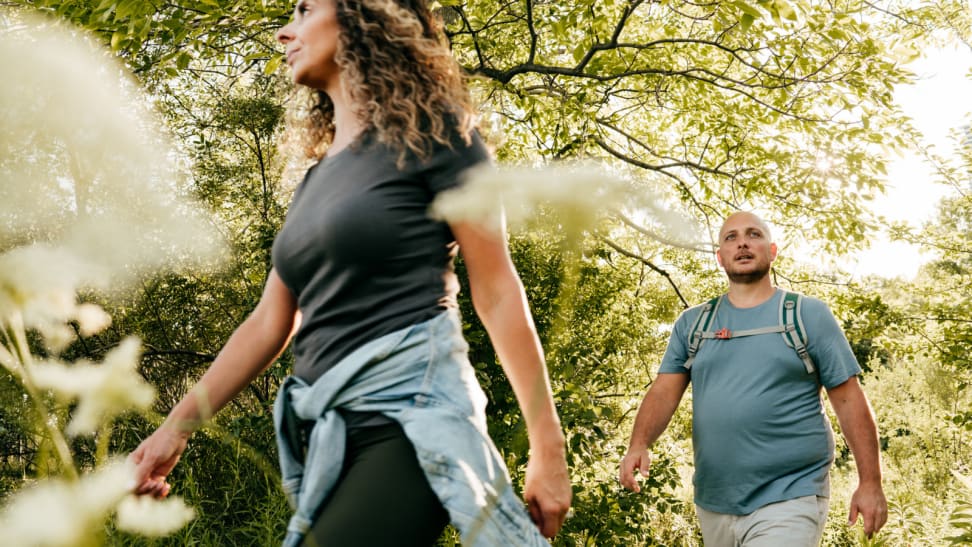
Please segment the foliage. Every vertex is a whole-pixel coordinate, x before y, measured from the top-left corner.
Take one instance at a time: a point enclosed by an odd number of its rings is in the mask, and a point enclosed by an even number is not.
[[[941,398],[945,428],[951,430],[958,444],[966,449],[962,455],[951,458],[949,468],[955,479],[948,485],[949,495],[955,498],[950,524],[959,532],[947,538],[952,544],[963,545],[972,542],[969,517],[970,507],[969,497],[970,485],[967,476],[971,463],[967,457],[968,436],[972,428],[972,398],[969,389],[972,378],[972,296],[972,240],[968,237],[972,226],[972,195],[967,190],[972,187],[972,159],[966,147],[957,149],[963,166],[959,169],[941,169],[941,174],[945,182],[954,184],[957,191],[940,202],[937,218],[923,226],[920,235],[899,227],[899,234],[902,238],[918,242],[932,253],[934,258],[923,267],[915,284],[915,297],[909,308],[914,321],[920,325],[924,344],[923,353],[937,363],[942,375],[949,378],[947,385],[955,387]],[[964,179],[956,179],[964,170]],[[965,26],[966,40],[969,27]]]
[[[167,537],[154,540],[153,545],[174,547],[190,544],[213,545],[277,545],[282,540],[291,512],[279,484],[272,425],[269,413],[254,415],[230,411],[220,414],[217,421],[194,435],[181,461],[169,479],[188,504],[197,510],[197,518],[184,528]],[[130,423],[118,437],[118,446],[135,447],[156,424]],[[135,535],[113,530],[110,537],[112,545],[145,545],[144,540]]]
[[[123,414],[151,406],[156,392],[138,373],[141,344],[130,336],[91,352],[86,339],[106,330],[111,319],[99,305],[78,299],[80,290],[96,288],[118,294],[162,266],[187,266],[215,253],[214,238],[200,219],[196,206],[178,195],[178,178],[163,165],[168,148],[133,101],[138,95],[127,84],[121,72],[89,43],[59,26],[24,17],[15,29],[0,34],[0,61],[10,72],[10,79],[0,86],[3,164],[3,203],[0,238],[0,377],[5,405],[2,421],[6,455],[20,471],[23,487],[6,498],[0,519],[5,541],[16,545],[91,545],[103,540],[106,519],[113,518],[113,526],[139,535],[160,536],[182,527],[194,515],[177,496],[164,501],[136,498],[132,491],[134,464],[110,455],[113,428]],[[49,84],[52,71],[62,78],[57,87]],[[90,72],[103,76],[92,81]],[[35,524],[46,517],[45,527]]]
[[[284,166],[276,145],[283,111],[277,98],[284,94],[274,79],[259,76],[239,82],[223,75],[207,75],[205,82],[190,78],[164,82],[159,107],[191,160],[195,195],[210,208],[221,232],[232,247],[232,257],[224,270],[162,276],[144,284],[138,296],[116,310],[118,332],[140,332],[147,347],[141,371],[160,390],[158,409],[164,414],[184,395],[218,353],[220,347],[257,302],[270,265],[270,246],[283,220],[292,187],[283,180]],[[280,381],[292,368],[292,355],[288,352],[214,420],[208,430],[196,434],[173,478],[188,502],[201,510],[194,524],[161,544],[182,545],[190,541],[212,544],[276,544],[283,536],[290,513],[279,486],[270,406]],[[152,424],[136,423],[122,445],[131,451],[151,430]],[[202,94],[186,91],[193,85],[203,85],[209,92]],[[137,538],[121,536],[119,544],[138,544]]]
[[[539,156],[553,158],[583,156],[617,159],[640,180],[670,187],[712,231],[729,208],[759,208],[773,224],[812,233],[811,242],[835,252],[862,244],[875,223],[864,207],[872,195],[883,188],[884,151],[909,144],[912,130],[892,103],[891,87],[912,78],[902,64],[916,55],[925,31],[911,23],[931,19],[935,6],[894,3],[882,8],[868,2],[761,1],[715,3],[586,0],[567,4],[546,2],[449,2],[453,45],[483,99],[494,131],[507,139],[498,156],[505,161]]]
[[[275,54],[272,32],[285,24],[293,5],[289,1],[244,0],[185,0],[161,3],[127,0],[94,1],[90,0],[23,0],[4,4],[27,6],[97,32],[111,49],[126,60],[136,74],[144,74],[155,71],[174,77],[186,71],[194,72],[200,68],[195,62],[200,59],[228,75],[238,75],[259,66],[271,73],[280,64],[280,56]]]
[[[904,65],[944,28],[968,38],[967,8],[957,1],[890,2],[791,0],[696,2],[629,0],[526,1],[441,0],[453,47],[483,105],[484,130],[502,162],[540,165],[574,157],[599,160],[606,173],[632,180],[630,206],[602,212],[578,234],[570,219],[547,207],[512,237],[511,245],[548,357],[555,394],[568,438],[575,497],[574,513],[557,542],[563,545],[698,545],[691,496],[690,421],[685,404],[654,451],[655,461],[643,495],[621,492],[615,477],[633,417],[679,311],[720,291],[724,280],[702,245],[679,247],[665,243],[665,224],[639,206],[656,197],[669,208],[686,208],[710,236],[726,211],[754,207],[793,238],[830,253],[851,252],[864,244],[879,222],[866,209],[871,196],[882,190],[886,153],[912,144],[913,130],[892,101],[891,88],[913,78]],[[289,94],[272,34],[287,18],[291,2],[246,0],[143,2],[132,0],[23,0],[0,2],[18,10],[0,14],[0,23],[26,9],[48,12],[97,33],[149,89],[178,150],[192,193],[204,203],[232,251],[225,269],[156,276],[140,284],[138,294],[103,302],[115,320],[111,327],[66,349],[66,357],[95,360],[133,331],[145,339],[140,371],[159,392],[157,410],[164,413],[185,393],[257,300],[269,266],[269,247],[281,223],[297,171],[279,151],[282,108]],[[866,372],[864,381],[879,417],[893,519],[881,536],[894,545],[942,543],[948,525],[934,509],[960,507],[951,470],[967,468],[969,353],[969,202],[960,196],[943,205],[943,218],[920,237],[942,253],[915,284],[879,282],[851,286],[786,258],[777,263],[778,280],[831,301]],[[157,544],[273,544],[280,541],[288,512],[276,484],[268,404],[293,358],[288,353],[193,440],[172,480],[200,514],[189,527]],[[490,399],[489,428],[518,482],[527,458],[525,433],[513,396],[464,289],[461,304],[474,365]],[[0,376],[0,441],[22,466],[1,466],[0,496],[21,486],[21,477],[38,473],[50,453],[25,421],[26,407],[15,384]],[[834,497],[826,545],[857,545],[861,540],[842,523],[855,479],[847,448],[838,440],[841,455],[834,473]],[[110,450],[131,450],[154,425],[138,416],[117,421]],[[134,546],[142,540],[113,529],[111,543]],[[94,462],[97,446],[74,443],[82,461]],[[440,543],[455,544],[454,532],[447,531]],[[947,171],[954,185],[964,171]]]
[[[951,525],[962,532],[959,534],[948,538],[952,544],[964,545],[972,542],[972,503],[967,496],[972,495],[972,480],[956,471],[955,475],[962,487],[965,498],[960,501],[951,515]]]
[[[646,267],[617,254],[591,238],[579,250],[557,229],[556,216],[548,213],[536,226],[512,239],[511,248],[530,301],[548,359],[558,410],[567,433],[568,462],[574,473],[574,516],[565,524],[562,544],[625,545],[665,534],[660,524],[665,518],[683,519],[693,510],[674,494],[680,479],[676,466],[685,463],[685,453],[659,458],[645,487],[651,497],[620,493],[616,467],[630,423],[628,415],[637,404],[652,367],[664,351],[662,323],[673,320],[679,306],[663,281],[645,274]],[[516,481],[520,482],[528,457],[525,429],[508,383],[502,380],[502,371],[467,298],[461,299],[473,363],[490,398],[489,427]],[[653,319],[649,309],[664,310],[661,318]]]
[[[957,389],[957,383],[931,359],[908,359],[906,355],[892,355],[891,366],[878,368],[866,378],[865,388],[871,400],[879,425],[885,488],[889,501],[889,522],[880,535],[889,545],[941,545],[948,534],[948,515],[956,500],[951,492],[953,481],[950,470],[969,464],[969,453],[964,447],[967,441],[958,429],[945,419],[954,398],[965,399]],[[856,471],[851,461],[846,460],[835,469],[834,481],[836,494],[831,505],[829,536],[833,545],[854,545],[856,531],[840,525],[846,519],[850,493],[856,485]]]

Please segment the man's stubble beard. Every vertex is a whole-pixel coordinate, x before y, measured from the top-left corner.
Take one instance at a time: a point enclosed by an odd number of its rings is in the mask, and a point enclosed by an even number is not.
[[[768,274],[770,270],[770,265],[766,263],[765,267],[761,266],[751,272],[742,273],[726,271],[727,276],[732,283],[747,285],[757,283],[763,280]]]

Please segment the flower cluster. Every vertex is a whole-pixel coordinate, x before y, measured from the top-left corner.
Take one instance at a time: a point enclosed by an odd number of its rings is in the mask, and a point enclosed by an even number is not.
[[[26,488],[13,498],[0,516],[0,528],[3,532],[3,543],[10,545],[75,545],[101,527],[106,514],[117,511],[117,527],[126,531],[152,536],[165,535],[184,526],[195,514],[178,499],[171,499],[161,502],[129,495],[135,466],[123,461],[108,463],[97,471],[84,475],[79,481],[49,480]]]
[[[39,363],[32,367],[31,373],[34,384],[39,387],[49,389],[66,399],[79,401],[66,432],[71,435],[94,434],[100,425],[110,420],[123,411],[130,409],[147,409],[155,399],[155,390],[144,381],[137,371],[141,346],[136,338],[128,338],[106,355],[102,363],[77,362],[72,364],[53,362]]]
[[[564,164],[537,169],[529,168],[496,168],[488,166],[473,169],[467,175],[463,185],[456,189],[444,192],[433,202],[432,213],[435,217],[449,221],[465,221],[484,224],[494,223],[501,210],[512,225],[521,224],[531,219],[538,207],[545,205],[561,213],[571,226],[583,229],[592,226],[603,213],[623,201],[626,192],[623,181],[600,168],[576,164]]]
[[[668,244],[690,248],[697,248],[698,226],[668,200],[663,199],[662,191],[654,191],[644,182],[636,184],[609,166],[566,162],[547,165],[539,168],[519,167],[496,168],[491,165],[469,170],[461,187],[439,194],[430,211],[433,217],[451,222],[462,221],[495,227],[502,215],[514,226],[528,223],[542,207],[557,213],[563,230],[575,234],[592,229],[605,217],[616,216],[630,222],[633,217],[645,235]]]
[[[194,516],[177,497],[162,501],[133,496],[134,467],[126,462],[106,463],[111,423],[123,412],[149,408],[156,392],[138,373],[140,342],[134,338],[123,339],[99,364],[84,359],[69,364],[60,358],[75,339],[103,332],[112,320],[100,306],[78,301],[81,289],[113,294],[165,269],[215,265],[224,247],[201,207],[186,199],[183,180],[177,171],[178,157],[162,137],[143,105],[149,104],[118,63],[88,39],[49,20],[34,20],[18,14],[16,24],[0,33],[0,65],[5,69],[0,84],[0,369],[15,380],[38,413],[38,435],[59,461],[60,478],[43,479],[10,496],[0,512],[1,543],[13,545],[86,545],[103,532],[105,519],[115,514],[116,528],[153,536],[172,533]],[[97,468],[82,473],[75,462],[67,436],[97,435]],[[54,399],[71,406],[71,419],[62,433]]]

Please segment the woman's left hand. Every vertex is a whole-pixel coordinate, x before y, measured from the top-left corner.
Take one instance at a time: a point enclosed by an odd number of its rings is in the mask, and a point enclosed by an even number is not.
[[[491,228],[460,222],[449,224],[462,250],[468,274],[473,303],[488,332],[512,387],[524,416],[530,441],[531,452],[527,467],[524,494],[532,520],[545,537],[552,538],[560,530],[570,507],[572,494],[565,454],[565,442],[550,387],[541,346],[529,310],[524,289],[510,257],[502,224]]]
[[[546,454],[542,453],[531,454],[527,465],[524,494],[531,517],[544,537],[553,538],[561,528],[570,507],[572,495],[569,475],[562,443],[558,449]]]

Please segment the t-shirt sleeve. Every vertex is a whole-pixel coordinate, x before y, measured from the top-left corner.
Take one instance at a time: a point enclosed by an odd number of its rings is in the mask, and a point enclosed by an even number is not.
[[[470,168],[490,162],[490,155],[478,131],[473,131],[468,144],[458,133],[453,139],[452,148],[444,146],[437,146],[432,156],[423,164],[423,175],[431,191],[435,194],[459,186],[463,181],[463,175]]]
[[[658,371],[660,374],[669,373],[681,373],[686,374],[690,371],[685,368],[684,364],[688,357],[688,336],[691,325],[701,311],[701,307],[697,306],[683,312],[676,321],[673,327],[665,353]]]
[[[844,333],[827,305],[819,299],[804,297],[802,314],[801,315],[807,331],[807,349],[819,371],[821,385],[828,389],[838,386],[862,372],[861,368]]]

